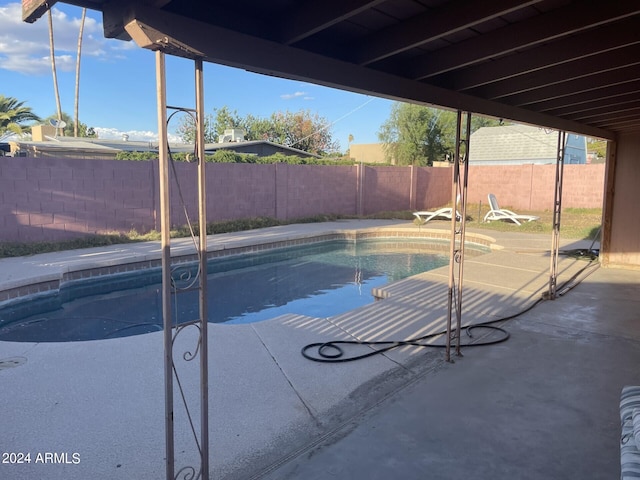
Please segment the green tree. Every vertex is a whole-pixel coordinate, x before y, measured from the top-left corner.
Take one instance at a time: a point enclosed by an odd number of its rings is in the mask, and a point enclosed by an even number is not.
[[[385,152],[387,159],[400,165],[432,165],[434,161],[443,160],[448,156],[452,157],[455,150],[456,129],[457,113],[429,107],[406,103],[397,102],[392,105],[389,119],[381,126],[378,135],[379,140],[384,143]],[[471,133],[484,126],[498,126],[500,121],[472,114],[471,121]]]
[[[242,128],[246,130],[245,120],[238,114],[236,110],[232,111],[226,105],[219,109],[214,109],[214,115],[212,128],[215,131],[216,137],[224,134],[225,130],[233,128]],[[217,141],[217,139],[213,141]]]
[[[333,141],[329,122],[320,116],[309,111],[289,112],[276,112],[267,118],[250,115],[243,117],[235,111],[224,105],[221,109],[214,109],[214,114],[205,116],[205,139],[207,143],[216,142],[219,136],[224,134],[225,130],[232,128],[243,128],[246,140],[264,140],[288,146],[312,153],[322,155],[326,154],[338,148],[337,142]],[[192,115],[183,115],[176,132],[185,143],[193,143],[195,136],[195,124]]]
[[[272,118],[257,117],[250,114],[244,120],[243,128],[245,129],[245,138],[248,140],[263,140],[281,144],[285,141],[283,126],[274,124]]]
[[[238,125],[244,128],[247,140],[265,140],[287,146],[318,155],[325,155],[338,149],[338,143],[333,140],[332,134],[329,128],[331,124],[327,120],[315,113],[303,110],[296,112],[285,111],[274,112],[268,119],[249,115]]]
[[[231,111],[226,105],[219,109],[214,109],[214,113],[205,115],[204,122],[204,131],[205,143],[217,143],[219,136],[224,134],[224,130],[232,128],[245,128],[246,132],[245,120],[240,117],[235,110]],[[176,133],[184,143],[195,143],[195,118],[190,114],[185,114],[180,117]]]
[[[439,119],[442,111],[434,108],[405,103],[396,102],[392,104],[390,118],[379,128],[378,137],[385,145],[385,152],[387,159],[400,165],[415,165],[419,166],[432,165],[433,161],[441,159],[446,152],[446,145]]]
[[[12,97],[6,97],[0,94],[0,138],[13,133],[22,135],[25,122],[38,122],[42,120],[37,115],[32,112],[30,107],[24,106],[24,102],[20,102],[16,99]]]
[[[331,125],[328,121],[316,113],[313,113],[307,110],[302,110],[294,113],[288,111],[284,112],[278,112],[272,115],[272,120],[279,131],[284,135],[284,139],[281,143],[288,146],[319,155],[325,155],[338,149],[338,143],[333,140],[331,132],[329,128]]]

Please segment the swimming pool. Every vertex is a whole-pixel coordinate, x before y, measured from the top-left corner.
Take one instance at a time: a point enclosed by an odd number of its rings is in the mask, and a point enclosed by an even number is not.
[[[446,245],[427,241],[405,240],[367,240],[353,241],[341,240],[211,260],[208,264],[209,322],[232,324],[257,322],[286,313],[294,313],[323,318],[339,314],[373,302],[372,288],[447,264]],[[0,309],[0,340],[38,342],[94,340],[141,334],[162,329],[161,292],[161,270],[155,269],[72,283],[63,287],[58,294],[19,303]],[[182,322],[196,319],[198,314],[198,289],[188,289],[173,296],[173,321]],[[175,279],[182,273],[179,268],[174,274]],[[182,272],[195,267],[184,266]]]

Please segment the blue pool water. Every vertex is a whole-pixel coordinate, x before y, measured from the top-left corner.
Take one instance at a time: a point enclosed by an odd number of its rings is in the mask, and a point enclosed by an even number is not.
[[[330,242],[210,261],[208,267],[209,322],[233,324],[257,322],[287,313],[302,314],[321,318],[335,315],[373,302],[372,288],[447,264],[446,248],[433,243],[370,240],[355,243],[346,241]],[[37,342],[93,340],[141,334],[162,329],[160,270],[157,269],[76,283],[63,288],[59,294],[0,309],[0,340]],[[198,315],[198,288],[177,292],[173,299],[173,319],[179,323],[195,319]],[[188,272],[188,266],[173,273],[176,279]],[[187,287],[190,280],[176,281],[179,287]]]

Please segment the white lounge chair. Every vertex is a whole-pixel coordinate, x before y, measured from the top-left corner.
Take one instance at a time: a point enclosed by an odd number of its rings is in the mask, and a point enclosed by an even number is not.
[[[420,222],[422,224],[426,223],[433,219],[440,218],[451,220],[452,212],[453,209],[450,207],[445,207],[432,212],[430,211],[421,211],[413,212],[413,214]],[[460,212],[456,210],[456,217],[459,221],[462,218]],[[458,194],[457,201],[458,203],[461,197]]]
[[[491,210],[485,215],[484,220],[486,222],[497,220],[511,221],[520,226],[522,222],[529,222],[540,219],[538,216],[524,215],[517,214],[509,210],[500,208],[497,200],[494,194],[489,194],[488,198]]]

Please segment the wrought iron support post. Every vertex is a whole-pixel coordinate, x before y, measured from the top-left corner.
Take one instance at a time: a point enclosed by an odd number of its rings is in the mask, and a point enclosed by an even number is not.
[[[455,338],[456,354],[461,357],[460,343],[462,319],[462,296],[466,215],[468,172],[468,160],[471,123],[471,113],[467,111],[464,138],[462,140],[462,111],[457,111],[456,142],[453,170],[452,207],[450,249],[447,322],[446,331],[446,361],[451,361],[451,340]],[[455,332],[453,332],[452,318],[454,309],[456,317]],[[461,148],[464,144],[464,154]]]
[[[162,308],[164,335],[165,424],[166,462],[166,479],[188,478],[192,480],[209,479],[208,364],[208,311],[207,288],[206,178],[204,140],[204,97],[203,64],[201,59],[195,59],[196,109],[168,106],[166,102],[166,75],[165,54],[160,50],[156,50],[157,95],[159,136],[159,167],[162,261]],[[198,215],[199,231],[198,240],[193,237],[198,256],[197,278],[193,278],[188,266],[186,271],[179,273],[185,266],[172,267],[170,243],[170,196],[169,192],[170,172],[174,173],[177,191],[181,200],[188,225],[192,225],[185,205],[181,187],[171,157],[168,142],[168,123],[174,114],[181,112],[192,115],[196,129],[196,149],[198,176]],[[187,396],[174,359],[174,349],[177,338],[181,332],[193,327],[197,329],[198,337],[195,349],[184,352],[180,357],[188,363],[199,355],[200,411],[200,434],[198,438]],[[200,459],[200,467],[184,466],[176,472],[174,422],[175,418],[174,385],[177,385]],[[190,289],[198,282],[199,315],[197,319],[179,320],[177,311],[174,319],[172,315],[172,297]],[[176,111],[167,116],[168,109]]]
[[[206,181],[206,169],[204,140],[204,94],[203,63],[202,59],[196,59],[195,64],[196,92],[196,112],[197,124],[196,129],[197,139],[198,175],[199,225],[199,259],[200,263],[199,290],[200,346],[201,430],[201,463],[202,479],[209,480],[209,453],[208,408],[208,307],[207,286],[207,248]]]
[[[562,192],[564,165],[564,157],[566,142],[566,132],[558,132],[557,160],[556,165],[554,204],[553,219],[552,242],[550,258],[550,268],[548,296],[551,300],[556,299],[558,258],[559,254],[560,231],[562,202]]]
[[[171,311],[171,264],[170,241],[170,214],[169,191],[169,159],[168,150],[166,88],[165,53],[157,49],[155,53],[156,61],[156,84],[159,142],[158,148],[159,154],[159,180],[160,196],[162,271],[162,306],[164,341],[164,372],[165,394],[165,432],[166,458],[165,463],[167,480],[174,479],[175,460],[174,455],[174,431],[173,418],[174,414],[173,393],[173,360],[172,356],[173,326]]]

